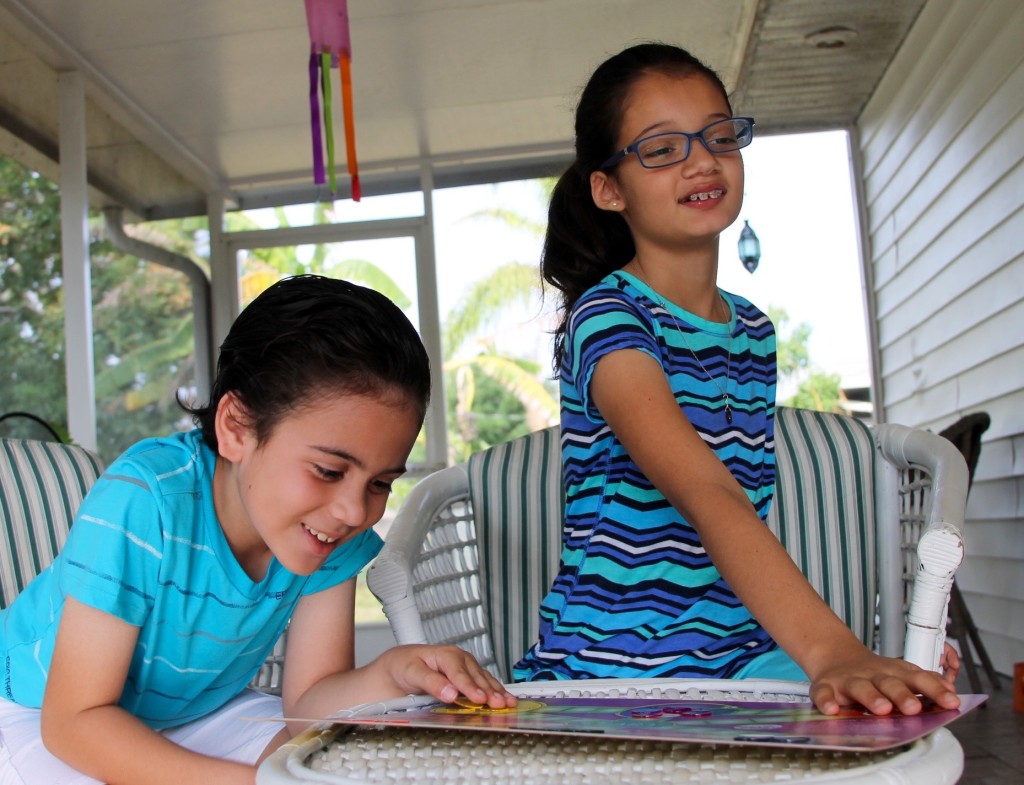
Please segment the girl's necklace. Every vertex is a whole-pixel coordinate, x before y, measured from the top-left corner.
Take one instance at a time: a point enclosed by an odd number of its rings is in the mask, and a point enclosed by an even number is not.
[[[677,317],[668,308],[664,300],[648,285],[656,300],[665,312],[671,317],[680,336],[692,356],[706,376],[720,392],[721,396],[720,400],[724,402],[726,422],[731,425],[733,421],[731,399],[728,393],[728,387],[731,371],[731,349],[732,337],[730,331],[728,346],[728,356],[725,377],[725,388],[720,383],[705,367],[689,343],[688,339]]]

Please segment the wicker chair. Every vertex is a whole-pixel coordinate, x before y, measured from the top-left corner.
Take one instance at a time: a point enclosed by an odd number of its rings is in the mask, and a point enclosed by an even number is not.
[[[964,553],[961,535],[968,479],[964,458],[948,441],[932,434],[895,425],[870,427],[854,418],[779,407],[776,422],[777,489],[768,523],[819,593],[865,643],[892,657],[900,654],[923,667],[936,668],[943,641],[949,588]],[[552,428],[473,455],[466,464],[439,471],[416,486],[393,524],[383,550],[368,571],[368,584],[381,601],[399,643],[452,643],[470,650],[498,676],[507,680],[513,664],[537,637],[538,604],[550,585],[558,563],[563,499],[557,429]],[[963,750],[948,729],[939,729],[893,756],[859,752],[856,758],[794,750],[757,753],[743,747],[693,747],[677,753],[694,771],[686,781],[849,783],[903,782],[933,785],[957,782],[963,769]],[[411,753],[385,733],[358,751],[334,730],[312,730],[270,758],[257,775],[259,785],[281,785],[317,779],[296,762],[321,754],[402,762]],[[747,700],[768,700],[772,690],[806,700],[806,682],[707,681],[692,688],[709,700],[736,690]],[[614,762],[591,748],[578,749],[567,741],[559,746],[583,781],[631,781],[608,775]],[[486,759],[493,771],[514,770],[514,753],[496,748]],[[543,683],[582,695],[599,684],[582,681]],[[470,759],[460,753],[461,741],[450,741],[452,761]],[[537,684],[511,684],[517,694],[527,695]],[[628,754],[643,757],[647,753],[633,748]]]

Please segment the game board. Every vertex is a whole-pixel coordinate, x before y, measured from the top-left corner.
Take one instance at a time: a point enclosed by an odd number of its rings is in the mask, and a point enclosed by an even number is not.
[[[906,745],[944,726],[983,703],[987,695],[962,695],[959,710],[943,710],[931,705],[918,715],[877,717],[859,709],[845,709],[837,716],[826,716],[817,711],[810,702],[767,702],[743,700],[688,700],[684,698],[603,696],[591,697],[523,697],[515,710],[495,710],[469,705],[434,704],[386,710],[378,713],[332,717],[329,722],[498,732],[595,736],[613,738],[711,744],[752,745],[844,751],[879,751]]]

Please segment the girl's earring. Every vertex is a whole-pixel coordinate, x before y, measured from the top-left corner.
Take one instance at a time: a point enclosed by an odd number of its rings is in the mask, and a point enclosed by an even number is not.
[[[618,208],[618,202],[616,201],[612,201],[608,204],[613,210],[617,210]]]

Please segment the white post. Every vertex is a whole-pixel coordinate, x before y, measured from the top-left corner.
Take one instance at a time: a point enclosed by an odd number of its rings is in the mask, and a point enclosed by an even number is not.
[[[224,227],[225,200],[222,196],[210,194],[207,198],[207,213],[209,224],[211,287],[211,347],[214,364],[219,356],[219,349],[239,311],[239,281],[237,260],[233,256],[229,259]]]
[[[433,177],[428,164],[421,169],[421,184],[424,202],[424,230],[417,237],[416,256],[417,295],[421,336],[431,364],[431,400],[425,420],[427,448],[426,464],[432,471],[447,465],[448,453],[446,410],[441,333],[441,319],[439,307],[435,241],[433,226]]]
[[[58,78],[61,213],[66,384],[69,433],[74,441],[95,452],[97,446],[95,386],[92,337],[91,282],[88,225],[87,165],[85,123],[85,79],[80,71],[61,72]]]

